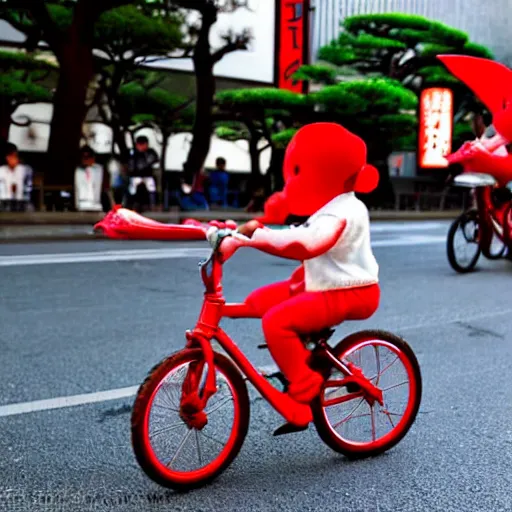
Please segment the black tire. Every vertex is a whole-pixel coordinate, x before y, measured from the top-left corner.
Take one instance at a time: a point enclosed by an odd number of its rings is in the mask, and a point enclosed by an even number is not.
[[[479,218],[477,210],[471,210],[460,215],[452,224],[449,230],[447,240],[447,252],[449,263],[454,270],[460,273],[467,273],[472,271],[475,267],[481,253],[479,241],[477,240],[478,247],[475,254],[468,264],[463,265],[458,262],[455,252],[454,242],[455,236],[458,230],[465,227],[468,222],[474,222],[478,231],[479,227]],[[473,241],[468,241],[468,243],[476,243]]]
[[[145,420],[148,406],[151,406],[153,395],[160,384],[172,370],[184,364],[197,361],[202,361],[203,355],[201,349],[184,349],[165,359],[153,368],[144,382],[139,389],[134,405],[131,420],[131,436],[134,453],[139,464],[147,476],[160,485],[182,492],[203,486],[211,482],[228,468],[240,451],[248,431],[250,412],[249,398],[246,384],[237,368],[228,358],[221,354],[215,353],[215,365],[229,381],[231,390],[238,403],[239,414],[238,427],[235,433],[234,441],[229,438],[231,446],[228,452],[224,454],[225,448],[213,462],[206,464],[204,474],[191,478],[187,482],[187,477],[174,477],[168,474],[164,475],[161,469],[152,460],[152,452],[145,441]],[[221,464],[213,471],[205,471],[219,459],[223,455]]]
[[[369,330],[355,333],[340,341],[333,349],[333,353],[339,358],[356,345],[368,340],[376,340],[383,341],[397,348],[405,357],[410,365],[416,386],[415,392],[413,396],[413,402],[409,416],[403,424],[397,424],[400,429],[384,444],[374,447],[352,446],[334,433],[326,417],[322,403],[323,390],[319,397],[312,404],[313,420],[317,431],[323,442],[336,452],[341,453],[348,458],[353,460],[376,456],[389,450],[401,441],[409,431],[415,420],[421,403],[422,391],[422,378],[419,364],[413,351],[406,341],[391,333],[379,330]],[[396,430],[395,426],[392,431]]]
[[[497,238],[494,234],[489,247],[489,249],[486,255],[486,258],[490,260],[498,260],[503,258],[507,249],[507,245],[503,242],[501,242],[501,246],[497,252],[493,253],[492,250],[492,240]]]
[[[507,247],[507,252],[506,256],[508,259],[512,259],[512,203],[507,209],[504,216],[505,221],[504,232],[504,240]]]

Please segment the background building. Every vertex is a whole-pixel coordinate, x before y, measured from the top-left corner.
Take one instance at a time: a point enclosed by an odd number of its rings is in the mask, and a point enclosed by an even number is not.
[[[473,41],[488,46],[495,54],[496,58],[512,67],[512,48],[510,44],[510,37],[509,26],[512,19],[511,0],[494,0],[485,2],[480,0],[312,0],[313,11],[312,50],[311,55],[315,59],[319,48],[337,37],[340,23],[345,17],[360,14],[365,14],[389,12],[401,12],[421,15],[441,21],[468,33]]]

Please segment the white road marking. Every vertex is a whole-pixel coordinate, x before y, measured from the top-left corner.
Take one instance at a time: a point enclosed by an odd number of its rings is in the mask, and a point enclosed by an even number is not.
[[[13,404],[9,404],[0,406],[0,417],[12,416],[34,412],[71,407],[76,406],[101,402],[131,397],[137,393],[139,386],[128,387],[99,392],[63,397]]]
[[[206,247],[202,248],[195,247],[193,248],[181,247],[179,248],[132,250],[118,250],[95,252],[73,253],[43,254],[21,255],[0,256],[0,267],[26,266],[51,264],[113,262],[121,261],[152,260],[183,258],[207,258],[211,251]],[[372,247],[392,247],[436,244],[446,242],[446,236],[418,235],[407,235],[384,240],[377,240],[372,242]]]
[[[449,223],[435,222],[417,222],[385,222],[371,223],[370,227],[371,233],[390,232],[407,232],[437,230],[444,229],[448,229]]]
[[[428,245],[446,243],[446,236],[440,236],[414,235],[409,236],[405,236],[391,239],[387,240],[380,240],[372,241],[372,247],[396,247],[405,246]]]
[[[208,248],[189,248],[183,247],[181,248],[159,249],[105,251],[99,252],[71,253],[45,254],[22,255],[4,256],[0,257],[0,266],[20,266],[50,264],[97,262],[120,261],[146,260],[161,259],[184,258],[195,257],[199,258],[208,256],[210,252]]]
[[[0,406],[0,417],[5,417],[37,412],[66,408],[80,406],[89,404],[100,403],[107,401],[134,397],[139,389],[139,385],[122,388],[71,396],[63,397],[11,404]],[[269,365],[258,368],[261,374],[267,375],[279,372],[277,365]]]
[[[0,406],[0,417],[6,417],[36,412],[66,408],[126,398],[130,398],[136,395],[139,385],[122,388],[71,396],[27,402],[8,404]],[[392,330],[400,334],[405,331],[411,331],[425,328],[438,327],[442,325],[448,325],[467,320],[467,317],[461,317],[452,318],[448,321],[439,321],[428,323],[420,323],[401,327],[397,327]],[[506,309],[499,311],[495,311],[478,314],[470,315],[470,320],[478,320],[486,318],[490,318],[512,314],[512,309]],[[270,365],[257,368],[259,371],[267,375],[278,371],[278,367],[274,365]]]

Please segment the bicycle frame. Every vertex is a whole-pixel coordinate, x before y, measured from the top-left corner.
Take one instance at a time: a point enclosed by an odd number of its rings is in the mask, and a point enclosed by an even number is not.
[[[206,288],[203,305],[195,329],[186,332],[187,348],[201,347],[208,368],[201,406],[203,410],[208,400],[216,391],[214,364],[214,353],[210,341],[215,339],[247,378],[261,394],[287,422],[299,427],[306,427],[313,419],[311,407],[297,402],[287,394],[276,389],[251,363],[234,342],[219,326],[221,318],[260,318],[247,304],[226,303],[222,289],[222,265],[218,252],[213,251],[211,257],[201,264],[201,275]],[[319,345],[335,367],[339,369],[345,377],[342,381],[328,382],[326,386],[330,387],[355,383],[361,391],[330,400],[328,405],[332,405],[353,399],[357,396],[365,396],[370,402],[377,401],[383,403],[382,391],[376,387],[351,363],[345,364],[334,355],[326,343]],[[212,271],[208,275],[207,266],[211,261]]]
[[[490,253],[493,235],[495,234],[503,243],[508,244],[509,236],[506,232],[504,227],[505,221],[505,214],[509,205],[505,204],[500,208],[496,208],[493,202],[492,193],[495,182],[492,177],[484,174],[476,173],[464,173],[454,179],[456,185],[474,189],[475,193],[476,208],[478,212],[480,221],[480,233],[479,244],[485,257],[493,256]]]

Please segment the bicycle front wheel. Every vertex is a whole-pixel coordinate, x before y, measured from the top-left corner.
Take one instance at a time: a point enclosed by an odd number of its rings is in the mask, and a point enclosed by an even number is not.
[[[218,391],[209,399],[205,411],[208,420],[204,427],[193,427],[186,420],[181,407],[183,389],[189,371],[196,371],[199,393],[204,385],[208,368],[200,349],[185,349],[169,357],[155,367],[140,388],[135,401],[131,420],[132,444],[137,461],[148,476],[160,485],[182,491],[199,487],[212,481],[230,465],[240,450],[246,436],[249,424],[249,401],[247,387],[240,373],[231,361],[221,354],[215,353],[214,361]]]
[[[473,209],[459,216],[452,224],[449,231],[447,241],[447,252],[449,263],[454,270],[460,273],[466,273],[473,270],[477,262],[481,252],[480,241],[480,225],[478,213]]]
[[[349,336],[340,342],[333,350],[334,355],[345,364],[360,370],[367,379],[383,392],[383,404],[369,402],[359,386],[352,384],[342,385],[345,376],[335,368],[325,384],[323,390],[312,405],[315,426],[322,440],[334,450],[352,459],[374,456],[389,450],[402,440],[414,422],[420,406],[422,391],[422,379],[419,365],[413,351],[405,341],[393,334],[382,331],[363,331]]]

